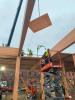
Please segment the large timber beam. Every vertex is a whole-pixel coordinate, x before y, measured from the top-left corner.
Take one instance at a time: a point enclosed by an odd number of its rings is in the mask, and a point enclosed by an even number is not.
[[[27,0],[27,7],[25,7],[26,11],[25,14],[23,27],[22,32],[20,43],[19,48],[18,56],[16,61],[16,65],[15,76],[14,86],[13,95],[13,100],[18,100],[18,90],[19,80],[20,66],[20,58],[21,60],[20,55],[21,51],[23,47],[24,42],[27,32],[30,21],[31,16],[33,9],[35,1],[36,0]]]
[[[66,36],[59,42],[51,49],[57,51],[62,51],[73,44],[74,42],[75,44],[75,29],[74,29]]]
[[[18,55],[19,49],[17,48],[12,48],[4,47],[0,47],[0,57],[3,56],[11,56],[16,57]]]
[[[24,42],[27,32],[29,26],[30,20],[32,13],[35,1],[36,0],[27,0],[27,6],[25,14],[24,22],[23,27],[21,39],[19,49],[19,51],[20,53],[23,47]]]

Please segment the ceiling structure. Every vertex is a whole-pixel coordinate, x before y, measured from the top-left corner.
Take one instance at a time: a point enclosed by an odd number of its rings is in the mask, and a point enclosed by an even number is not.
[[[63,0],[59,1],[61,0],[53,1],[55,0],[50,0],[42,2],[43,1],[39,0],[40,2],[39,1],[40,7],[40,15],[45,15],[43,14],[48,13],[49,16],[52,22],[52,26],[51,26],[40,31],[35,34],[33,34],[33,33],[28,27],[28,29],[25,42],[23,48],[26,53],[28,48],[32,49],[32,51],[33,51],[35,55],[36,53],[36,49],[39,44],[43,45],[47,48],[51,48],[63,38],[73,29],[75,28],[75,24],[74,20],[75,16],[75,5],[74,7],[75,1],[73,0],[69,0],[67,5],[67,1]],[[19,0],[15,0],[7,1],[9,0],[4,1],[6,0],[2,0],[0,1],[1,7],[0,5],[1,9],[0,10],[1,14],[0,18],[0,22],[2,22],[2,24],[0,24],[1,28],[0,33],[0,43],[2,46],[2,43],[6,44],[7,43],[10,32],[14,18],[19,2]],[[18,49],[20,40],[22,28],[23,26],[24,14],[27,1],[28,0],[24,0],[23,3],[18,20],[15,30],[13,38],[11,43],[11,47],[17,47]],[[31,20],[35,19],[35,18],[39,17],[38,10],[38,0],[36,0],[32,15]],[[39,52],[39,55],[42,55],[44,51],[43,47]],[[5,12],[9,12],[10,13],[5,13]],[[73,50],[72,48],[71,51]],[[63,6],[64,4],[64,8]],[[8,26],[7,24],[8,22]],[[3,35],[4,34],[6,35]],[[40,39],[37,39],[38,38]]]
[[[40,63],[41,57],[35,57],[30,56],[26,57],[21,57],[21,69],[28,69],[26,70],[35,69],[40,69]],[[4,65],[8,68],[7,69],[9,68],[10,69],[15,69],[16,59],[17,58],[13,57],[9,56],[10,57],[0,57],[0,66]],[[74,68],[73,61],[72,54],[62,53],[60,54],[61,58],[62,59],[63,59],[66,65],[68,65],[68,68],[71,67],[72,70]],[[55,60],[53,61],[59,61],[60,63],[60,59],[58,54],[56,54],[51,58]],[[71,62],[71,66],[70,66],[67,64],[70,64]],[[65,67],[67,70],[66,66]],[[34,69],[34,67],[35,67],[35,68]]]
[[[39,62],[41,58],[39,57],[35,57],[30,56],[26,57],[21,57],[21,69],[30,69],[37,64],[39,64]],[[15,57],[0,57],[0,66],[4,65],[5,67],[6,65],[7,69],[15,69],[16,59]]]
[[[25,45],[23,47],[24,41],[24,39],[26,44],[27,37],[26,34],[28,35],[28,31],[29,29],[28,28],[30,19],[30,17],[32,21],[31,14],[33,18],[34,11],[35,8],[37,3],[39,2],[36,1],[35,7],[34,5],[35,1],[36,0],[31,0],[33,1],[28,2],[30,1],[26,2],[27,4],[25,12],[24,11],[25,16],[24,17],[24,21],[22,31],[20,42],[19,45],[20,43],[19,48],[20,49],[16,48],[11,48],[13,49],[9,48],[5,48],[3,49],[1,47],[0,50],[2,51],[0,55],[2,54],[3,55],[4,54],[6,56],[12,55],[11,56],[15,55],[15,57],[19,55],[21,53],[22,47],[23,49]],[[65,38],[61,37],[63,38],[58,40],[62,40],[56,44],[52,49],[56,51],[62,51],[63,50],[75,42],[75,33],[74,35],[75,32],[75,28],[74,30],[69,33],[70,34],[66,33],[67,34],[68,34]],[[39,33],[40,35],[39,36],[42,34],[40,32],[44,31],[42,29],[41,31],[36,33],[36,34]],[[28,39],[31,43],[31,44],[35,44],[32,42],[32,39],[31,41]],[[52,26],[48,27],[50,28],[53,27],[53,23],[52,22]],[[46,37],[45,38],[41,37],[41,40],[45,39]],[[4,49],[5,49],[7,49],[5,51],[7,52],[3,52]],[[32,15],[32,10],[33,10],[33,14]],[[33,9],[33,5],[34,7],[34,9]],[[28,64],[28,62],[25,63]],[[30,64],[33,65],[33,64],[34,63]],[[64,33],[63,35],[65,35]],[[32,38],[34,38],[33,36]],[[49,15],[49,12],[48,13]],[[45,41],[44,42],[45,44]],[[11,52],[8,52],[9,51]]]

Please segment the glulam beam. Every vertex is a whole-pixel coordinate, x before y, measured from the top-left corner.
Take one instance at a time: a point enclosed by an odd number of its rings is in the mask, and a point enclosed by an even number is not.
[[[13,57],[11,56],[15,57],[19,55],[18,54],[19,49],[17,48],[12,48],[4,47],[0,47],[0,57],[3,56],[10,56]]]
[[[51,49],[57,51],[62,51],[70,46],[75,43],[75,30],[74,28],[71,32],[60,41]]]
[[[20,42],[18,55],[16,60],[16,64],[15,75],[14,85],[13,96],[13,100],[18,100],[18,90],[19,80],[20,66],[20,62],[21,64],[20,59],[21,59],[20,56],[23,46],[24,42],[27,32],[29,25],[31,16],[33,9],[35,1],[36,0],[27,0],[27,6],[24,8],[26,9],[24,18],[24,22],[22,32],[21,38]]]
[[[34,33],[39,31],[52,25],[52,23],[47,13],[31,21],[29,25],[30,28]]]
[[[32,13],[35,2],[35,0],[27,0],[27,5],[25,13],[24,22],[22,32],[20,43],[19,50],[20,53],[21,51],[22,50],[25,39],[27,32],[29,26],[30,20]]]

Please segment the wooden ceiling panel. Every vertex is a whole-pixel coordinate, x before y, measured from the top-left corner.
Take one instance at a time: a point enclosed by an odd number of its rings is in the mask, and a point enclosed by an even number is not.
[[[28,69],[36,69],[40,68],[39,63],[40,65],[40,59],[42,58],[36,57],[22,57],[21,60],[21,68]],[[0,65],[5,65],[9,67],[7,68],[15,68],[16,60],[15,56],[14,58],[0,58]],[[61,53],[61,59],[63,59],[67,65],[64,65],[66,66],[64,67],[69,66],[67,67],[68,69],[70,64],[67,63],[72,63],[73,65],[73,60],[72,62],[73,59],[71,54],[69,54]],[[56,55],[52,58],[55,59],[58,61],[59,61],[59,57],[60,56]],[[74,67],[72,66],[74,65],[70,66],[70,67]]]
[[[40,60],[40,58],[38,57],[21,57],[21,68],[28,69],[32,68],[33,66],[37,66],[36,65]],[[13,58],[2,58],[1,56],[0,61],[0,65],[5,65],[10,67],[10,69],[13,65],[13,68],[16,63],[16,58],[15,57]]]

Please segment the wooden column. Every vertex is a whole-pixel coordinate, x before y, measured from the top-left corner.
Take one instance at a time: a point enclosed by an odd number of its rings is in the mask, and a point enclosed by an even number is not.
[[[30,71],[26,70],[26,75],[27,73],[26,80],[26,85],[28,85],[29,76],[29,72]]]
[[[73,58],[74,66],[75,68],[75,54],[73,54],[72,56]]]
[[[16,63],[15,76],[14,84],[13,95],[13,100],[18,100],[18,91],[19,79],[20,67],[20,59],[19,55],[16,59]]]
[[[73,54],[72,56],[73,58],[74,66],[75,68],[75,54]],[[75,71],[74,73],[74,86],[75,84]]]
[[[44,88],[43,86],[44,84],[44,75],[41,71],[41,79],[40,80],[42,93],[42,100],[45,100]]]
[[[65,97],[68,97],[69,95],[68,90],[68,86],[65,74],[65,69],[64,62],[61,62],[62,66],[62,78],[65,90]]]

